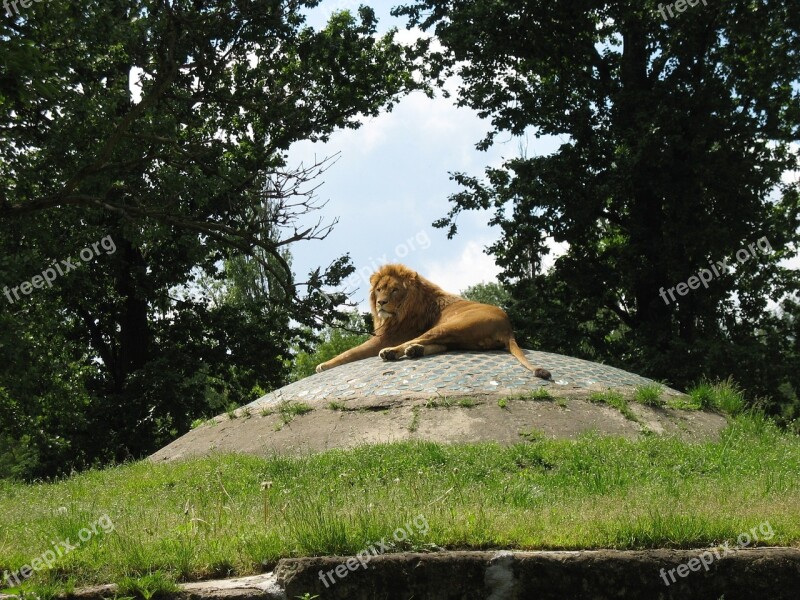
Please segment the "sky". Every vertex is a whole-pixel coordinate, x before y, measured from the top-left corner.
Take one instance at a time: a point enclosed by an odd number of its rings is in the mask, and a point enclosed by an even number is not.
[[[345,289],[355,292],[351,299],[363,306],[368,292],[368,277],[380,264],[400,261],[450,292],[457,293],[474,284],[495,281],[499,271],[492,257],[485,254],[484,249],[500,237],[500,230],[487,225],[492,213],[468,211],[458,217],[458,234],[451,240],[447,239],[446,230],[434,228],[432,222],[447,215],[452,206],[447,197],[460,189],[450,178],[449,172],[462,172],[479,177],[487,166],[500,166],[504,160],[519,156],[522,147],[528,155],[550,153],[557,148],[559,141],[503,137],[487,152],[476,151],[475,146],[492,127],[471,109],[455,107],[453,98],[428,98],[416,92],[400,100],[392,111],[364,120],[360,129],[336,131],[327,143],[300,142],[292,146],[288,154],[290,167],[339,153],[338,161],[323,175],[317,197],[328,204],[316,214],[328,222],[336,218],[340,219],[326,240],[301,242],[290,246],[297,281],[304,281],[309,270],[319,266],[324,267],[341,255],[349,253],[357,272],[346,282]],[[405,20],[392,18],[388,11],[400,1],[373,0],[369,2],[379,19],[379,33],[397,26],[399,39],[411,39],[420,33],[405,31]],[[359,3],[347,0],[329,0],[321,3],[308,17],[308,25],[322,27],[332,12],[338,9],[356,10]]]

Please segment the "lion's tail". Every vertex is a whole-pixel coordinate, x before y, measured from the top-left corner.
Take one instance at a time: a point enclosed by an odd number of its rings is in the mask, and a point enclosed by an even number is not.
[[[508,349],[517,359],[521,364],[531,371],[538,377],[548,380],[551,380],[551,373],[547,370],[543,368],[535,366],[531,364],[517,343],[514,337],[510,336],[508,343]]]

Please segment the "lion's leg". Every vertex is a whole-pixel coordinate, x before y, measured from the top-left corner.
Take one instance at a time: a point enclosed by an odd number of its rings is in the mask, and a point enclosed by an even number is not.
[[[433,329],[409,341],[393,347],[389,347],[382,349],[379,355],[385,360],[397,360],[405,356],[411,358],[444,352],[450,347],[446,344],[450,341],[448,334],[437,329]]]
[[[404,356],[410,358],[430,355],[438,353],[444,352],[448,349],[447,345],[434,343],[419,338],[397,346],[385,348],[380,351],[379,356],[384,360],[392,361],[398,360]]]

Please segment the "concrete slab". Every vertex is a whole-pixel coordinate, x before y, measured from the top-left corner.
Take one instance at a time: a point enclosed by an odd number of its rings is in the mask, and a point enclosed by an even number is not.
[[[637,386],[653,384],[651,380],[609,366],[550,353],[525,351],[531,361],[552,371],[553,381],[538,379],[507,352],[485,352],[455,352],[394,362],[371,358],[344,365],[281,388],[236,411],[233,420],[226,413],[193,430],[149,457],[155,461],[168,461],[215,452],[239,452],[263,456],[308,454],[336,448],[352,448],[360,445],[418,439],[449,443],[494,441],[505,445],[522,441],[532,432],[555,438],[573,438],[589,431],[632,438],[645,433],[676,435],[691,441],[715,439],[727,421],[722,415],[699,411],[685,411],[632,404],[635,421],[611,407],[585,401],[593,391],[615,390],[631,398]],[[531,400],[530,393],[545,388],[555,400]],[[663,386],[662,400],[679,397],[682,393]]]

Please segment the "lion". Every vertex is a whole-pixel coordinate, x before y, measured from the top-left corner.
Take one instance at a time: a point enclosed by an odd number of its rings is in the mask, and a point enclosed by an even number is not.
[[[470,301],[449,293],[402,264],[388,264],[383,266],[370,277],[371,288],[369,297],[375,332],[371,338],[362,344],[342,353],[317,367],[317,373],[360,359],[377,356],[387,361],[431,355],[452,350],[483,350],[504,349],[510,351],[519,362],[538,377],[550,380],[551,374],[545,369],[531,364],[516,342],[508,316],[500,307]]]

